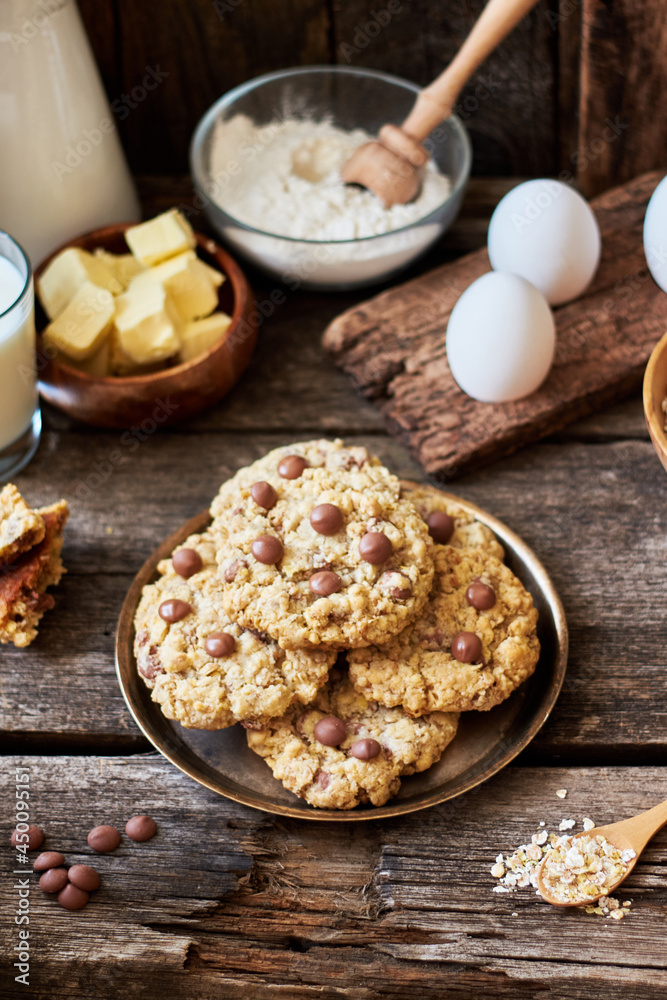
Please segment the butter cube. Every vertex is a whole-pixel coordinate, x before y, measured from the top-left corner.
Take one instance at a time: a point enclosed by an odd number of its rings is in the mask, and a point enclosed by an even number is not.
[[[95,352],[87,358],[82,360],[67,359],[72,366],[89,375],[95,377],[111,375],[111,336],[106,336],[100,347]]]
[[[209,275],[210,269],[198,258],[193,250],[189,250],[146,270],[132,280],[130,288],[138,288],[148,283],[155,282],[161,285],[172,301],[182,321],[187,322],[209,315],[218,305],[218,295]]]
[[[179,362],[186,362],[205,352],[223,337],[231,323],[231,317],[221,312],[217,312],[205,318],[193,321],[186,324],[181,333],[181,349],[179,355]]]
[[[127,244],[138,261],[147,268],[196,246],[196,240],[191,227],[183,215],[177,209],[173,209],[148,221],[132,227],[126,231],[125,236]]]
[[[118,294],[123,291],[123,286],[105,261],[80,248],[70,247],[60,253],[48,266],[36,284],[40,300],[49,319],[54,320],[62,313],[84,283],[89,282],[114,294]]]
[[[208,265],[202,261],[202,264],[209,276],[213,284],[218,289],[226,279],[226,276],[222,274],[219,270]]]
[[[117,331],[114,329],[108,339],[110,348],[110,374],[121,377],[151,373],[165,369],[165,364],[161,361],[150,364],[140,365],[135,362],[125,353],[120,345]]]
[[[127,289],[132,279],[146,269],[143,266],[131,253],[123,254],[114,254],[99,248],[94,250],[94,256],[103,261],[120,283],[123,289]]]
[[[68,357],[76,361],[84,360],[95,353],[111,329],[114,316],[115,300],[111,292],[86,281],[79,289],[61,314],[47,326],[43,334],[45,342],[53,346]]]
[[[116,308],[114,326],[116,348],[134,364],[141,366],[163,361],[176,354],[181,346],[177,330],[180,324],[176,310],[159,283],[148,282],[136,287],[132,286],[115,300]]]

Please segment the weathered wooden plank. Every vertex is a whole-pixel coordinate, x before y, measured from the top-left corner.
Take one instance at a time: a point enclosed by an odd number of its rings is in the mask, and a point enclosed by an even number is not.
[[[477,173],[500,175],[527,173],[532,175],[551,174],[555,168],[555,127],[556,105],[555,85],[556,37],[547,19],[550,6],[543,1],[486,61],[463,91],[455,109],[471,133],[475,155],[474,168]],[[429,3],[424,0],[387,6],[369,7],[365,0],[333,4],[333,21],[336,61],[343,65],[357,65],[387,70],[423,85],[435,78],[452,59],[469,33],[483,6],[483,0],[464,3]]]
[[[589,196],[604,190],[612,177],[618,183],[629,180],[643,171],[664,167],[665,148],[667,144],[667,61],[663,58],[667,47],[667,7],[658,0],[637,4],[629,0],[616,0],[612,5],[596,0],[584,0],[582,8],[581,63],[581,87],[576,168],[578,187]]]
[[[550,722],[528,752],[542,760],[553,754],[575,761],[585,752],[605,761],[662,760],[667,751],[664,622],[667,611],[663,574],[667,548],[663,473],[650,444],[643,440],[596,443],[542,444],[459,481],[459,492],[504,520],[529,542],[544,562],[564,600],[571,631],[571,658],[565,688]],[[160,541],[209,502],[220,482],[237,468],[290,438],[284,434],[203,433],[193,447],[193,434],[152,435],[132,452],[116,434],[47,433],[37,457],[18,478],[18,485],[32,503],[44,503],[64,493],[71,499],[72,516],[67,529],[64,559],[70,571],[56,591],[57,607],[45,616],[38,640],[26,651],[0,649],[2,729],[18,738],[59,732],[67,739],[89,745],[98,738],[126,740],[135,732],[121,701],[113,671],[112,632],[132,575]],[[359,438],[402,475],[413,478],[419,474],[402,449],[388,437],[363,435]],[[119,451],[117,465],[109,458]]]
[[[191,0],[187,3],[171,0],[161,3],[158,17],[150,4],[118,0],[115,49],[122,66],[122,92],[130,95],[130,104],[118,118],[132,170],[165,173],[187,169],[189,143],[196,123],[208,107],[227,90],[259,74],[291,65],[326,63],[329,58],[327,6],[319,0],[291,0],[278,4],[263,0],[245,3],[234,0]],[[161,72],[161,82],[138,101],[132,97],[132,88],[140,88],[145,74],[151,69]],[[123,98],[120,92],[111,98]]]
[[[92,862],[99,870],[104,883],[85,911],[68,915],[31,882],[31,996],[79,998],[105,994],[147,1000],[165,994],[203,999],[217,987],[225,998],[325,997],[370,1000],[385,997],[419,1000],[426,990],[435,996],[535,997],[544,991],[557,998],[623,997],[638,1000],[662,996],[666,986],[664,876],[667,865],[667,832],[658,834],[624,888],[624,897],[634,900],[631,915],[619,924],[575,911],[555,910],[537,899],[530,888],[502,898],[493,892],[489,869],[496,855],[524,842],[543,820],[552,828],[564,817],[605,822],[649,807],[664,795],[664,768],[509,769],[465,797],[420,814],[387,821],[324,827],[260,814],[213,796],[158,758],[9,758],[0,800],[3,816],[13,812],[12,768],[16,763],[30,767],[31,818],[46,828],[49,848],[62,850],[70,862]],[[108,821],[120,826],[135,811],[149,811],[159,823],[159,836],[144,845],[124,842],[112,855],[92,857],[84,839],[92,823]],[[6,913],[15,910],[11,852],[3,851],[0,897]],[[2,926],[3,956],[8,956],[15,942],[16,925],[8,921]],[[565,802],[554,796],[560,786],[569,789]]]
[[[462,292],[490,269],[487,250],[481,250],[379,295],[339,316],[327,329],[322,343],[362,393],[379,407],[389,430],[408,446],[427,474],[448,479],[532,442],[627,395],[640,385],[646,363],[667,322],[667,301],[646,270],[641,234],[646,205],[662,174],[654,172],[604,194],[593,203],[602,234],[602,254],[598,270],[584,296],[555,310],[557,342],[554,364],[542,387],[526,398],[504,404],[479,403],[461,391],[452,374],[446,357],[445,334],[449,316]]]

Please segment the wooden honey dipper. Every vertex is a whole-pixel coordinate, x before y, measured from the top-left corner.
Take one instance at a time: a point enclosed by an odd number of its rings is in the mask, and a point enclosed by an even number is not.
[[[451,113],[461,90],[472,74],[484,60],[536,4],[537,0],[489,0],[466,40],[448,67],[428,86],[421,91],[410,113],[401,126],[386,124],[381,128],[378,139],[361,145],[344,165],[340,173],[344,182],[358,184],[372,191],[388,206],[410,202],[418,193],[421,186],[421,169],[427,162],[429,155],[422,143],[436,126]]]

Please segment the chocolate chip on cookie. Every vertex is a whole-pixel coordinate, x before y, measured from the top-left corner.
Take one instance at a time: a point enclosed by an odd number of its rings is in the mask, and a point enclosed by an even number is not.
[[[371,738],[365,738],[355,742],[350,749],[350,754],[360,760],[370,760],[378,756],[381,752],[381,746],[379,742]]]
[[[182,600],[174,598],[162,602],[157,610],[159,615],[166,623],[175,623],[181,621],[191,613],[192,609],[190,604]]]
[[[283,479],[294,480],[300,477],[305,469],[310,466],[308,460],[301,456],[295,455],[287,455],[278,463],[278,473]]]
[[[328,715],[319,720],[315,725],[313,731],[316,739],[322,744],[326,746],[337,746],[347,737],[347,727],[344,721],[332,715]]]
[[[224,632],[216,632],[210,634],[206,639],[204,643],[204,648],[209,655],[215,658],[219,658],[228,656],[232,654],[236,647],[236,640],[231,634]]]
[[[311,591],[318,596],[327,597],[341,590],[342,584],[341,578],[335,572],[323,570],[315,573],[309,578],[309,586]]]
[[[471,664],[480,662],[482,658],[482,643],[478,636],[474,633],[467,631],[461,631],[454,636],[451,646],[451,651],[452,655],[458,662]]]
[[[488,610],[494,606],[496,602],[496,595],[493,588],[479,580],[475,580],[469,586],[466,591],[466,599],[469,604],[477,610]]]
[[[195,550],[188,548],[184,548],[174,553],[172,557],[172,563],[175,571],[182,577],[187,579],[202,569],[202,560],[200,555]]]
[[[383,532],[372,531],[363,535],[359,543],[359,552],[363,560],[373,565],[380,565],[388,560],[393,551],[393,546],[389,538]]]
[[[258,506],[268,510],[274,507],[278,498],[277,492],[272,485],[264,481],[258,481],[251,486],[250,490],[252,498]]]
[[[344,520],[342,512],[336,505],[329,503],[325,503],[317,506],[313,509],[310,515],[310,522],[315,531],[324,536],[333,536],[340,530],[343,525]]]
[[[251,546],[251,552],[257,561],[267,565],[272,565],[280,561],[284,554],[284,549],[281,541],[277,537],[269,535],[261,535],[254,540]]]
[[[447,544],[453,534],[455,527],[454,521],[450,515],[443,511],[435,510],[426,516],[425,520],[431,536],[436,543],[441,544]]]

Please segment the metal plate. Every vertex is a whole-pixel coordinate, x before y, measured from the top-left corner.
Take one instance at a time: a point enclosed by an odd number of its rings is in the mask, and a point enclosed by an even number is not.
[[[123,604],[116,636],[116,667],[121,690],[136,723],[157,750],[187,775],[215,792],[246,805],[272,813],[316,821],[360,821],[410,813],[449,800],[482,783],[505,767],[534,737],[549,716],[563,684],[567,661],[568,635],[563,606],[546,571],[530,548],[500,521],[459,497],[444,494],[491,528],[506,548],[506,563],[531,592],[539,613],[538,633],[541,644],[541,656],[534,675],[505,702],[488,712],[469,712],[462,715],[457,735],[439,762],[424,773],[404,778],[399,794],[383,807],[361,806],[349,811],[316,809],[288,791],[272,775],[266,763],[247,747],[244,728],[238,726],[215,732],[188,730],[164,717],[138,673],[133,652],[134,631],[133,619],[143,586],[155,580],[157,563],[166,557],[191,534],[204,530],[210,521],[208,510],[189,520],[151,555],[135,578]]]

